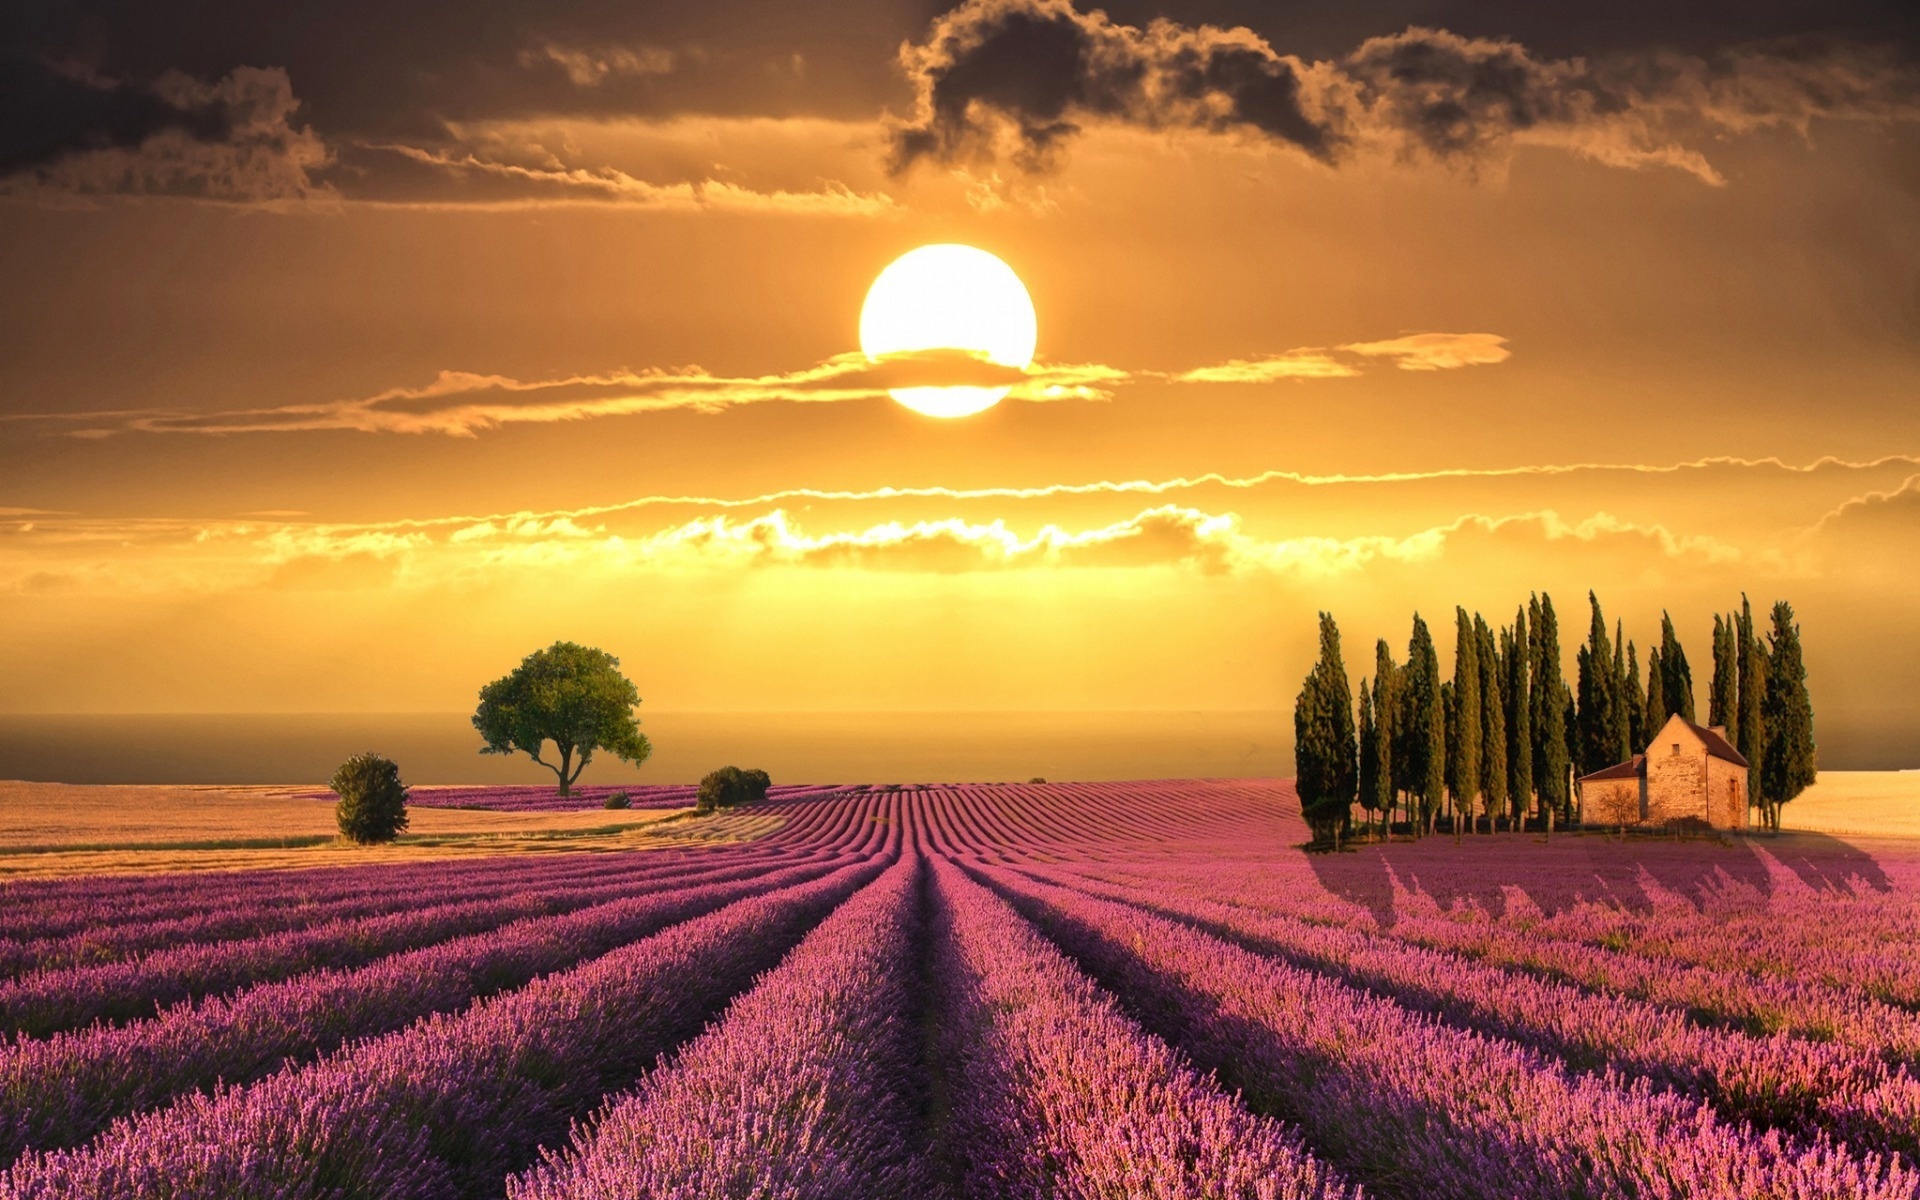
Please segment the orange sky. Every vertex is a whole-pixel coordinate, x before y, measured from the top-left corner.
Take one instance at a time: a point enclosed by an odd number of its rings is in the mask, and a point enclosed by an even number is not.
[[[1355,676],[1378,635],[1403,648],[1413,608],[1444,624],[1456,602],[1506,621],[1531,589],[1552,591],[1571,655],[1591,587],[1644,646],[1671,609],[1704,693],[1711,615],[1748,595],[1796,602],[1827,759],[1920,760],[1915,552],[1920,552],[1920,102],[1904,32],[1864,8],[1797,59],[1768,48],[1795,29],[1763,11],[1721,39],[1676,26],[1553,34],[1459,13],[1438,50],[1523,65],[1529,121],[1480,95],[1444,144],[1365,72],[1409,16],[1385,6],[1365,28],[1228,30],[1227,8],[1116,9],[1112,22],[1042,0],[994,0],[945,16],[890,7],[877,29],[835,40],[801,29],[539,27],[531,12],[439,73],[444,95],[352,84],[345,58],[247,29],[89,42],[51,17],[16,47],[95,102],[110,83],[219,122],[162,119],[142,141],[102,147],[80,105],[55,149],[0,147],[0,707],[16,712],[457,710],[523,652],[562,636],[620,654],[651,709],[1281,709],[1308,665],[1316,609],[1341,618]],[[1091,392],[942,423],[901,409],[848,359],[866,286],[899,253],[931,241],[963,241],[998,253],[1027,282],[1040,318],[1037,375]],[[997,48],[1039,23],[1138,60],[1155,86],[1134,97],[1050,93]],[[1252,60],[1264,91],[1182,81],[1169,46]],[[400,81],[408,42],[366,67]]]

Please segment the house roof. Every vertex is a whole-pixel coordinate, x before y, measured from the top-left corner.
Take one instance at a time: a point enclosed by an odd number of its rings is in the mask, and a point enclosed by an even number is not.
[[[1626,761],[1580,777],[1580,782],[1638,778],[1643,770],[1646,755],[1638,754]]]
[[[1687,721],[1682,717],[1693,733],[1701,739],[1712,756],[1745,768],[1750,765],[1747,759],[1721,735],[1711,728]]]

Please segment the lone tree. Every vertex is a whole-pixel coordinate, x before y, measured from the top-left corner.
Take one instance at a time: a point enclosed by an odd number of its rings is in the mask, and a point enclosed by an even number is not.
[[[770,777],[764,770],[744,769],[729,765],[708,773],[699,783],[696,798],[696,811],[704,813],[764,799],[771,784]]]
[[[1357,744],[1352,693],[1342,659],[1338,628],[1331,615],[1324,612],[1319,617],[1320,658],[1304,682],[1295,707],[1296,785],[1304,817],[1317,841],[1330,841],[1337,844],[1350,819],[1350,809],[1357,797]]]
[[[558,640],[551,646],[528,655],[512,673],[483,687],[472,723],[486,743],[481,754],[509,754],[519,751],[556,773],[563,798],[598,750],[638,766],[650,756],[652,746],[638,728],[632,710],[641,702],[635,686],[619,673],[619,660],[601,650]],[[540,757],[544,742],[553,741],[559,762],[550,762]]]
[[[340,798],[336,805],[336,817],[341,833],[356,843],[373,844],[391,841],[409,826],[407,807],[410,792],[401,780],[397,764],[371,751],[349,757],[336,771],[329,785]]]
[[[1772,608],[1763,710],[1764,746],[1759,789],[1768,828],[1779,831],[1782,805],[1795,798],[1818,777],[1811,705],[1802,656],[1799,630],[1790,604],[1779,600]]]

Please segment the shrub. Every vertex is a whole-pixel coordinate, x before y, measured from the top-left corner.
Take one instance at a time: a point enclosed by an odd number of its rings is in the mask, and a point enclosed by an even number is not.
[[[706,813],[740,804],[764,799],[771,784],[770,776],[764,771],[756,769],[744,770],[730,765],[711,772],[700,781],[696,799],[696,811]]]
[[[1029,784],[1046,784],[1047,780],[1041,776],[1033,776],[1028,781]]]
[[[606,797],[603,808],[610,810],[623,810],[631,808],[631,798],[627,792],[621,791]]]
[[[336,818],[342,834],[358,844],[388,843],[408,827],[407,807],[409,791],[400,778],[398,766],[392,761],[370,751],[350,757],[335,772],[329,786],[340,798],[336,806]]]

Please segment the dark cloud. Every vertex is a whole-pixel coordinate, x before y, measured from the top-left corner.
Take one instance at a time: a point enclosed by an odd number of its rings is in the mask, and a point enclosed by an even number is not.
[[[1302,105],[1299,62],[1281,57],[1245,30],[1190,29],[1160,21],[1145,29],[1111,23],[1102,12],[1080,13],[1064,0],[979,0],[938,19],[923,44],[902,48],[902,62],[920,90],[920,118],[897,133],[896,164],[903,167],[923,158],[947,161],[1010,156],[1032,171],[1049,166],[1059,146],[1087,119],[1108,118],[1154,127],[1248,128],[1322,158],[1328,155],[1338,135]]]
[[[0,178],[52,163],[69,154],[102,149],[136,147],[154,134],[174,129],[199,142],[225,139],[232,126],[226,106],[207,99],[163,95],[155,89],[63,72],[37,60],[0,56]]]
[[[1771,127],[1805,129],[1815,118],[1891,120],[1920,119],[1920,76],[1897,48],[1805,37],[1693,56],[1669,50],[1584,58],[1543,57],[1515,41],[1416,27],[1391,36],[1370,38],[1338,59],[1307,62],[1244,27],[1184,26],[1161,18],[1139,27],[1073,8],[1067,0],[973,0],[937,20],[922,43],[902,48],[902,60],[919,93],[914,118],[895,132],[895,164],[1008,160],[1030,171],[1045,170],[1084,121],[1111,120],[1144,127],[1248,132],[1328,162],[1344,161],[1371,149],[1406,159],[1428,159],[1467,165],[1496,162],[1517,142],[1553,145],[1613,166],[1673,166],[1717,183],[1720,177],[1695,146],[1707,136]]]
[[[16,58],[0,61],[0,193],[35,196],[126,194],[182,195],[244,203],[307,199],[326,193],[309,174],[330,162],[330,151],[311,130],[290,122],[298,104],[284,71],[241,67],[212,84],[171,71],[148,83],[118,81]]]

